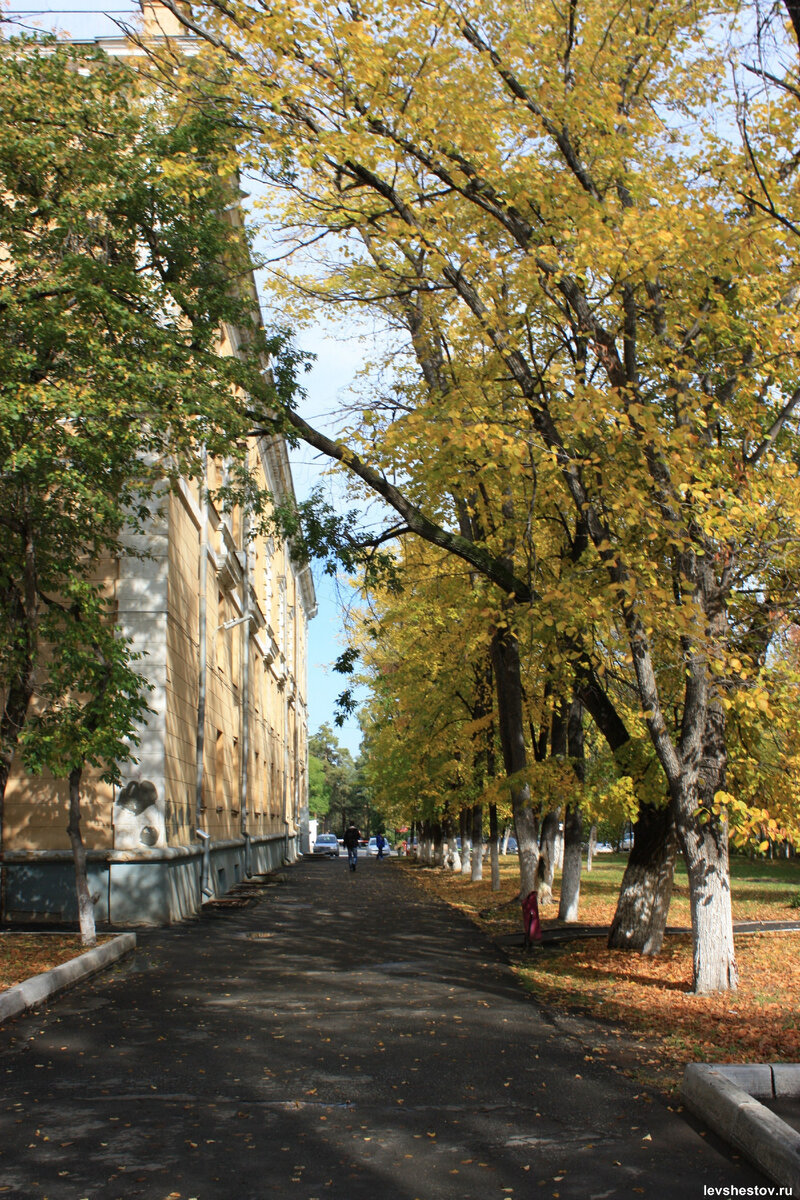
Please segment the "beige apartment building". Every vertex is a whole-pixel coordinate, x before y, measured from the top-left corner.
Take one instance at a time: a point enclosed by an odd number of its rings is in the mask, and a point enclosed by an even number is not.
[[[307,625],[317,609],[309,567],[295,565],[288,544],[250,531],[240,512],[222,513],[198,484],[181,483],[176,491],[164,495],[138,545],[124,546],[104,578],[115,600],[119,626],[142,657],[138,667],[151,685],[149,718],[140,729],[135,764],[127,764],[122,786],[115,788],[87,776],[83,824],[97,919],[117,924],[163,923],[193,914],[207,897],[220,895],[251,874],[268,871],[308,849],[306,676]],[[17,770],[7,786],[4,832],[7,919],[71,918],[75,910],[73,865],[67,837],[67,788],[50,777],[28,777]],[[277,497],[293,494],[290,468],[283,440],[259,438],[249,446],[250,465],[262,485]],[[209,491],[224,482],[225,463],[207,462]]]
[[[204,465],[205,483],[184,481],[154,506],[146,533],[125,543],[100,579],[115,603],[118,624],[142,658],[136,665],[152,687],[148,700],[152,713],[138,731],[139,743],[119,788],[85,774],[83,829],[97,920],[118,925],[165,923],[183,918],[250,875],[270,870],[308,850],[307,761],[307,626],[317,609],[309,567],[296,564],[288,543],[249,527],[240,510],[225,512],[207,497],[226,482],[226,463],[209,459]],[[73,918],[76,914],[74,874],[67,832],[67,786],[51,778],[26,776],[18,767],[7,787],[3,832],[6,919]],[[251,438],[248,462],[257,482],[277,500],[294,496],[286,445],[280,437]],[[145,35],[159,40],[183,33],[177,23],[166,27],[164,9],[145,7]],[[98,44],[109,54],[139,54],[141,48],[125,39],[101,39]],[[224,329],[220,353],[236,354],[237,330]],[[254,280],[249,280],[255,310],[259,304]],[[241,221],[241,213],[232,205],[229,220]]]

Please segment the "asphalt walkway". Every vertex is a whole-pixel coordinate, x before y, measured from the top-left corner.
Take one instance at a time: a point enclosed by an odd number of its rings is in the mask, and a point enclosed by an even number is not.
[[[134,958],[0,1030],[0,1194],[28,1200],[259,1200],[271,1197],[304,1200],[516,1200],[529,1197],[596,1200],[618,1197],[699,1200],[713,1188],[766,1185],[767,1180],[591,1052],[585,1029],[579,1038],[541,1012],[516,982],[500,955],[466,919],[423,894],[389,861],[361,860],[354,876],[342,861],[304,862],[284,872],[284,882],[263,889],[255,906],[202,917],[173,930],[143,933]]]

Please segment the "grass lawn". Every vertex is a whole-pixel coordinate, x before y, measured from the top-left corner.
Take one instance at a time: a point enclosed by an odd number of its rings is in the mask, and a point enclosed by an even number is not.
[[[738,993],[709,997],[691,995],[691,947],[689,935],[668,936],[662,954],[655,958],[607,949],[604,938],[584,939],[531,951],[511,950],[512,965],[524,985],[549,1009],[599,1017],[624,1038],[623,1059],[636,1078],[673,1090],[678,1086],[687,1061],[800,1061],[800,930],[795,933],[736,935],[736,952],[741,984]],[[475,885],[459,875],[409,866],[405,868],[422,887],[468,914],[490,937],[521,931],[520,906],[500,907],[518,893],[517,859],[501,858],[501,893],[492,893],[489,878]],[[796,861],[755,862],[736,857],[731,864],[734,921],[800,921],[800,909],[790,906],[800,890],[800,863]],[[603,854],[595,858],[592,872],[582,874],[580,922],[607,926],[612,918],[627,856]],[[690,920],[686,874],[681,862],[678,868],[668,924],[688,927]],[[542,908],[543,926],[556,924],[557,905]],[[609,1053],[607,1042],[592,1049],[599,1057]]]

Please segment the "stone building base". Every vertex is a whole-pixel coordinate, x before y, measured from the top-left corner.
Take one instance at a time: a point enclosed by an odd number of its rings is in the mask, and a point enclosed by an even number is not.
[[[98,924],[109,924],[115,927],[170,924],[193,915],[210,896],[221,896],[249,876],[267,873],[298,857],[296,838],[277,834],[250,840],[249,851],[244,838],[214,843],[208,849],[207,873],[204,878],[204,853],[202,847],[170,847],[141,851],[89,851],[87,856],[90,891],[97,896],[95,914]],[[77,909],[72,854],[68,851],[6,852],[4,860],[6,921],[10,924],[37,922],[77,922]]]

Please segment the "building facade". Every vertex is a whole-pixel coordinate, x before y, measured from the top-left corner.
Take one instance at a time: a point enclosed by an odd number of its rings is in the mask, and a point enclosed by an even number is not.
[[[251,529],[239,509],[224,513],[207,495],[225,482],[225,463],[207,461],[207,484],[182,482],[154,510],[146,533],[124,547],[102,577],[115,600],[118,623],[141,657],[138,667],[153,688],[147,700],[152,711],[139,730],[139,744],[119,788],[86,774],[83,825],[97,920],[117,925],[166,923],[185,917],[248,876],[275,868],[308,848],[307,767],[307,625],[317,609],[309,567],[296,565],[286,542]],[[67,788],[48,776],[31,777],[16,769],[7,788],[3,837],[8,921],[75,917],[74,872],[67,834]],[[260,438],[249,445],[249,465],[259,483],[277,498],[294,494],[284,441]]]
[[[183,481],[153,506],[147,532],[122,544],[115,558],[101,566],[98,581],[114,602],[118,625],[141,657],[136,666],[150,683],[150,715],[138,731],[139,740],[120,787],[107,785],[87,769],[84,776],[82,825],[97,921],[118,925],[167,923],[194,914],[206,899],[223,894],[247,876],[271,870],[308,849],[307,762],[307,624],[317,611],[310,570],[294,562],[289,544],[250,526],[240,509],[225,511],[210,499],[227,481],[225,462],[207,458],[202,481]],[[74,919],[76,914],[74,871],[68,835],[67,785],[49,776],[28,777],[16,762],[6,791],[3,821],[3,912],[7,920]],[[286,446],[281,438],[251,438],[247,453],[255,482],[278,500],[294,497]],[[140,55],[145,44],[175,37],[179,53],[191,53],[191,42],[170,13],[154,2],[144,5],[143,40],[98,39],[105,53],[123,57]],[[237,330],[221,329],[220,354],[236,354]],[[226,214],[233,225],[242,222],[242,213],[235,201]],[[253,278],[245,282],[257,314],[258,298]]]

